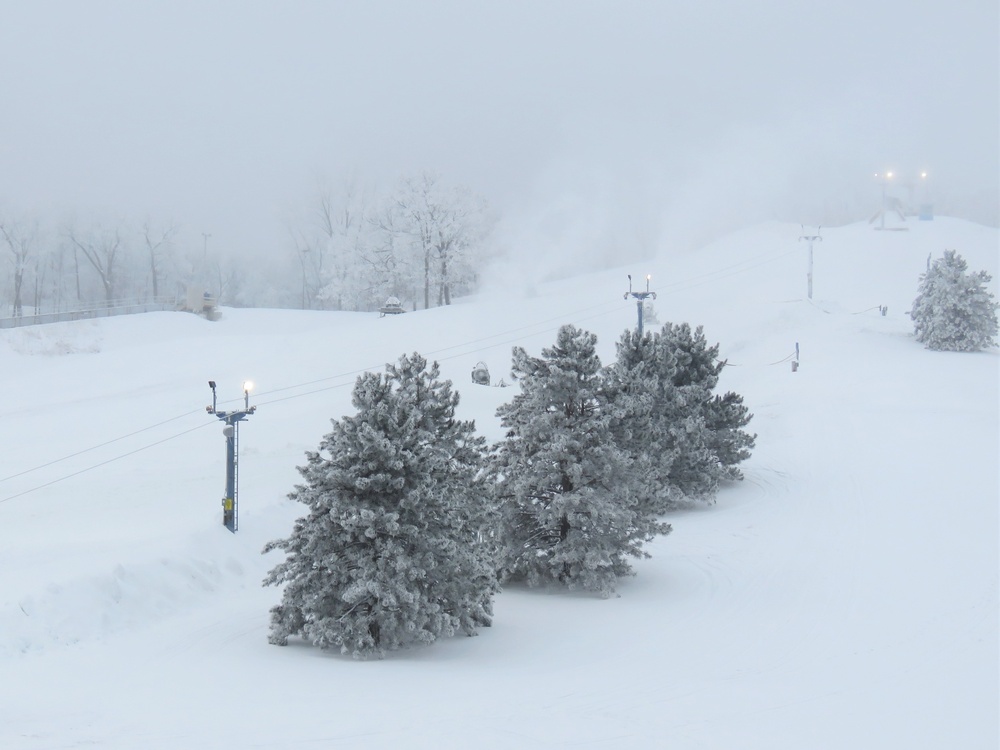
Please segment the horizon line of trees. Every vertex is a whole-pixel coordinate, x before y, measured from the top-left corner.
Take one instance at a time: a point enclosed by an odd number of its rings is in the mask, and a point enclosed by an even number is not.
[[[409,309],[450,304],[454,297],[474,291],[487,256],[485,250],[494,219],[485,199],[463,186],[449,184],[432,171],[402,178],[390,192],[380,193],[348,183],[338,192],[323,188],[299,218],[287,222],[288,241],[270,258],[255,259],[253,271],[245,261],[212,246],[210,233],[184,239],[180,225],[171,220],[46,221],[29,213],[0,212],[0,318],[106,304],[121,300],[148,301],[165,298],[184,299],[190,286],[212,293],[221,304],[240,307],[263,306],[270,307],[369,311],[377,309],[392,295]]]

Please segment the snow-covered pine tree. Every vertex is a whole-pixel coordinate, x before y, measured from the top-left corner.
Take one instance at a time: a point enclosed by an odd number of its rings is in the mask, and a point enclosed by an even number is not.
[[[673,354],[677,364],[672,383],[685,393],[686,401],[693,407],[694,415],[703,417],[708,433],[704,444],[714,459],[711,465],[717,470],[717,479],[740,480],[743,475],[736,465],[750,457],[750,450],[754,447],[756,436],[743,430],[753,417],[743,402],[742,396],[733,392],[712,396],[725,364],[718,359],[719,345],[709,346],[701,325],[693,330],[688,323],[673,325],[667,323],[661,331],[661,344]],[[700,458],[693,465],[701,466]]]
[[[603,369],[595,349],[595,335],[566,325],[558,332],[556,345],[535,359],[518,346],[514,348],[512,372],[520,385],[520,392],[497,412],[507,433],[496,454],[497,490],[506,546],[505,575],[535,585],[550,581],[607,595],[613,594],[617,578],[633,572],[626,558],[647,556],[641,546],[656,535],[670,532],[669,525],[658,522],[645,508],[641,495],[643,489],[626,454],[616,445],[610,431],[611,414],[601,393]]]
[[[734,392],[730,391],[722,395],[716,395],[704,405],[705,422],[710,434],[708,445],[716,457],[720,472],[720,478],[730,480],[742,480],[743,475],[737,464],[749,458],[757,436],[742,429],[749,424],[753,416],[748,407],[744,405],[742,396]]]
[[[386,367],[386,374],[366,373],[357,379],[352,397],[358,414],[332,422],[333,430],[322,439],[319,452],[307,452],[307,464],[299,469],[304,481],[289,496],[307,505],[310,512],[296,522],[290,538],[270,542],[263,551],[284,550],[287,557],[267,575],[264,585],[285,585],[281,603],[272,609],[270,641],[283,646],[290,635],[300,635],[321,648],[336,648],[359,659],[412,644],[425,644],[460,631],[470,635],[492,621],[492,598],[498,589],[494,556],[484,539],[491,516],[483,488],[484,439],[474,435],[474,423],[454,418],[458,397],[448,380],[440,380],[437,363],[428,369],[425,358],[413,353]]]
[[[969,274],[967,262],[954,250],[946,250],[943,257],[934,261],[928,270],[921,276],[917,295],[910,312],[915,328],[916,339],[930,349],[950,351],[977,351],[996,344],[998,332],[997,304],[986,285],[993,279],[985,270]]]
[[[738,479],[742,476],[735,464],[749,457],[755,437],[742,430],[751,417],[740,396],[731,392],[721,396],[713,396],[723,364],[717,361],[718,346],[708,346],[701,327],[692,330],[689,324],[666,324],[659,332],[641,337],[631,330],[625,331],[617,346],[617,361],[609,368],[608,389],[609,398],[620,413],[613,425],[616,440],[636,461],[648,463],[654,510],[661,514],[686,499],[712,499],[721,479]]]
[[[675,441],[669,439],[664,410],[667,394],[672,388],[670,379],[661,377],[662,372],[673,373],[675,361],[655,362],[660,354],[670,357],[669,353],[656,345],[658,335],[647,331],[641,336],[634,329],[626,329],[617,345],[617,359],[606,370],[603,394],[607,401],[607,410],[612,417],[608,426],[616,442],[632,459],[634,475],[646,483],[641,495],[645,509],[655,514],[662,514],[673,504],[671,500],[676,492],[671,486],[670,477],[674,460],[677,454]]]

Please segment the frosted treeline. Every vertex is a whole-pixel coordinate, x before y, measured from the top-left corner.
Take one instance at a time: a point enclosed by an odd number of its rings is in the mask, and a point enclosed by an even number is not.
[[[485,200],[466,187],[449,183],[432,171],[402,178],[391,188],[383,191],[346,184],[341,190],[323,189],[284,219],[285,235],[263,254],[248,254],[246,248],[228,246],[226,238],[181,225],[171,219],[75,218],[18,213],[0,207],[0,285],[0,318],[99,305],[123,301],[184,300],[190,290],[207,293],[226,306],[373,311],[394,295],[407,310],[450,304],[452,297],[473,292],[485,263],[487,240],[495,220]]]

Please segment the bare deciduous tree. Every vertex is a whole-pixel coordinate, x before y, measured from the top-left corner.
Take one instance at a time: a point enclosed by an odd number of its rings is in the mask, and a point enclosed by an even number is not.
[[[14,317],[20,317],[22,313],[23,282],[29,259],[35,250],[39,233],[38,222],[0,220],[0,233],[10,253],[13,268],[12,279],[13,283],[12,312]]]
[[[177,235],[178,228],[172,221],[164,228],[154,228],[153,224],[148,218],[143,225],[143,236],[148,255],[151,283],[151,290],[153,298],[159,297],[159,282],[162,274],[161,263],[164,253],[170,249],[173,238]]]
[[[217,281],[217,298],[218,304],[225,303],[232,306],[243,306],[247,303],[240,299],[242,288],[245,281],[244,269],[230,258],[220,257],[214,264],[214,270]]]
[[[344,183],[336,197],[328,190],[322,195],[316,210],[317,223],[321,233],[322,246],[317,270],[323,285],[317,297],[337,309],[367,309],[371,303],[372,292],[377,283],[372,277],[375,268],[370,245],[370,223],[367,219],[367,196],[354,179]]]
[[[347,181],[340,190],[322,189],[305,217],[290,228],[290,235],[300,269],[300,303],[303,308],[352,309],[371,309],[372,291],[377,285],[377,265],[374,261],[370,245],[371,225],[367,210],[365,193],[352,181]]]
[[[72,228],[68,228],[67,235],[74,247],[78,249],[98,274],[105,294],[105,299],[109,304],[116,299],[118,291],[117,281],[117,263],[122,246],[121,229],[103,229],[97,228],[86,234],[81,234]]]
[[[481,236],[487,217],[485,201],[472,193],[469,189],[461,186],[449,187],[443,185],[438,175],[432,172],[423,172],[418,177],[404,178],[397,192],[394,204],[401,220],[401,231],[409,236],[422,268],[424,307],[430,307],[432,287],[436,287],[436,301],[438,305],[450,305],[455,285],[468,277],[469,252]]]

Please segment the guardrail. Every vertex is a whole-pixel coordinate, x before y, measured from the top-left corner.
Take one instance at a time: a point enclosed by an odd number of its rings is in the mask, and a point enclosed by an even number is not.
[[[72,321],[139,313],[175,310],[179,307],[178,301],[171,297],[158,297],[151,300],[119,300],[85,306],[72,306],[48,312],[38,312],[26,315],[5,317],[0,317],[0,329],[6,329],[50,323]]]

